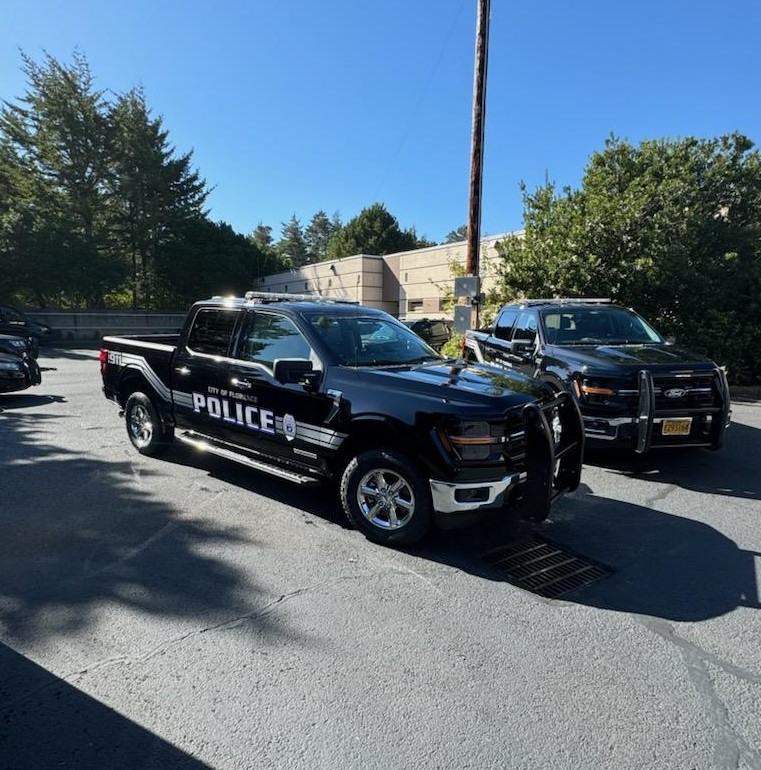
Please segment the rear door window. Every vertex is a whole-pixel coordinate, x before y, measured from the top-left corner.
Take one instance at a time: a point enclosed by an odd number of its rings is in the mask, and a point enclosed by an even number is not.
[[[512,308],[503,310],[498,317],[495,325],[494,336],[500,339],[510,340],[512,328],[518,315],[518,310]]]
[[[241,312],[237,309],[219,308],[202,308],[197,313],[188,336],[187,346],[192,352],[223,357],[228,356],[237,322]]]
[[[538,326],[536,314],[532,311],[523,312],[515,325],[513,336],[513,341],[528,343],[532,343],[536,340]]]

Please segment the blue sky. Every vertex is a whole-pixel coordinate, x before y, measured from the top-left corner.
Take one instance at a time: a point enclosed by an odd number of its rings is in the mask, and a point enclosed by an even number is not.
[[[438,242],[467,219],[476,0],[211,0],[109,2],[105,0],[5,0],[0,25],[0,99],[13,101],[25,91],[19,49],[41,62],[44,50],[66,62],[76,47],[87,57],[99,88],[120,92],[142,84],[154,113],[161,114],[177,151],[194,150],[194,164],[214,189],[208,200],[211,219],[227,221],[237,232],[250,233],[259,222],[271,225],[277,237],[281,224],[295,213],[305,224],[319,208],[348,220],[374,201],[382,201],[401,223]],[[632,141],[693,135],[708,138],[736,130],[761,141],[761,66],[758,59],[761,4],[756,0],[721,3],[698,0],[641,0],[636,3],[595,0],[511,2],[492,0],[482,224],[483,235],[522,228],[521,180],[532,188],[549,178],[560,185],[579,185],[589,154],[602,148],[610,132]]]

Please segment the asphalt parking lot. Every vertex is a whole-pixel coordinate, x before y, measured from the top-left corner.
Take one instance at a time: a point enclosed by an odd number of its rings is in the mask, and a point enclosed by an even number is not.
[[[734,421],[724,449],[645,455],[589,454],[580,490],[558,502],[549,522],[530,530],[499,522],[464,532],[443,532],[414,550],[396,551],[373,545],[342,523],[331,489],[306,490],[176,447],[163,459],[142,458],[130,446],[116,408],[102,397],[96,350],[45,350],[42,385],[0,401],[0,768],[622,768],[761,768],[761,402],[734,401]],[[531,533],[610,569],[611,574],[552,600],[514,586],[486,554]]]

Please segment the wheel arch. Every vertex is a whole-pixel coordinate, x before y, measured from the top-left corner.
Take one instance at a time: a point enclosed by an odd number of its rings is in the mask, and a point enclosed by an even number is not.
[[[412,430],[402,423],[379,415],[368,415],[355,418],[347,428],[347,438],[343,441],[334,461],[334,472],[340,473],[350,461],[354,457],[363,451],[370,449],[385,448],[394,450],[405,455],[420,468],[425,471],[426,467],[417,460],[423,452],[418,450],[420,443],[420,437]]]
[[[171,406],[161,398],[145,376],[138,368],[126,367],[122,372],[119,382],[118,392],[120,406],[124,408],[130,395],[136,392],[143,392],[153,403],[159,417],[167,428],[173,426],[173,422]]]

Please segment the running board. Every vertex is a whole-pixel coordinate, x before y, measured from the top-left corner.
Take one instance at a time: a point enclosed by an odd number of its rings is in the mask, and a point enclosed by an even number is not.
[[[319,479],[246,457],[202,439],[197,438],[186,433],[178,433],[176,439],[197,449],[244,465],[252,469],[278,477],[303,486],[316,486],[320,484]]]

